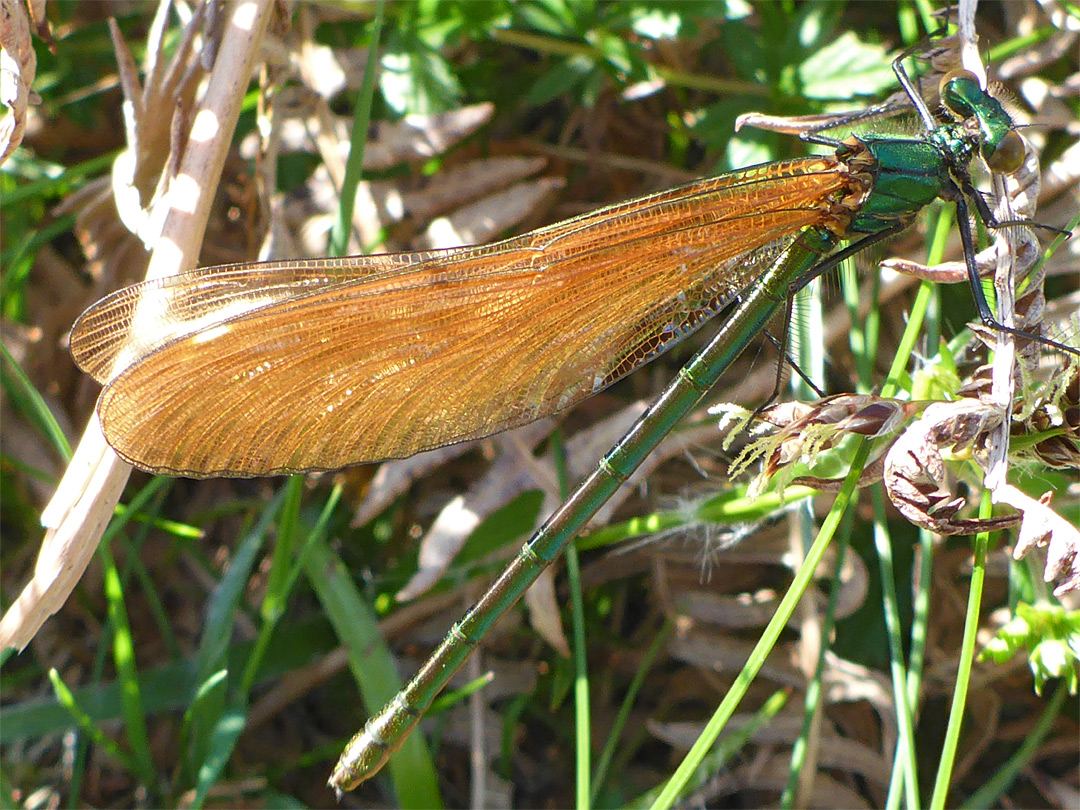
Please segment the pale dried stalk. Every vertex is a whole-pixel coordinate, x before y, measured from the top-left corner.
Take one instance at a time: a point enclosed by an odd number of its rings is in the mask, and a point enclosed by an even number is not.
[[[192,269],[196,265],[207,221],[245,92],[259,53],[260,43],[275,5],[271,0],[246,0],[231,5],[213,69],[208,78],[205,96],[193,118],[185,149],[174,176],[167,179],[166,191],[157,202],[152,219],[163,222],[146,275],[156,279]],[[83,573],[116,507],[131,470],[105,443],[96,415],[90,422],[53,499],[43,512],[42,523],[48,528],[32,578],[0,622],[0,647],[23,649],[46,619],[61,607]]]

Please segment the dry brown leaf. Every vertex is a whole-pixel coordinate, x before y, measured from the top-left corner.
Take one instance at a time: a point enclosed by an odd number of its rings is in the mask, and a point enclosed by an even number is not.
[[[1009,485],[994,492],[995,500],[1008,504],[1022,513],[1020,533],[1013,553],[1014,559],[1020,560],[1036,547],[1045,547],[1048,553],[1043,577],[1046,582],[1059,581],[1054,593],[1059,598],[1071,591],[1080,590],[1080,529],[1055,513],[1050,507],[1051,493],[1045,493],[1041,499],[1036,500],[1015,487]]]
[[[505,156],[478,159],[456,166],[450,167],[436,175],[420,190],[400,193],[402,214],[424,219],[446,212],[470,200],[476,200],[543,170],[547,160],[539,157]]]
[[[521,183],[459,209],[451,215],[434,220],[415,242],[415,247],[422,250],[447,248],[463,244],[482,244],[533,215],[563,187],[564,181],[560,178],[541,178],[534,181]]]
[[[942,402],[931,404],[916,422],[896,440],[885,457],[884,479],[887,493],[896,508],[913,524],[941,534],[969,534],[1006,528],[1019,522],[1016,515],[983,520],[958,518],[958,514],[966,503],[965,499],[951,496],[946,480],[946,467],[941,454],[941,447],[952,448],[955,452],[980,451],[979,443],[1002,422],[1001,413],[996,409],[971,398],[948,403]]]

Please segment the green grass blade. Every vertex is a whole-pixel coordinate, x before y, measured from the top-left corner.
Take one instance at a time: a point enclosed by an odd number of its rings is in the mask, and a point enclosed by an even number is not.
[[[150,755],[150,745],[146,722],[147,716],[142,699],[130,623],[127,616],[122,582],[111,551],[109,541],[103,541],[98,548],[98,555],[103,567],[104,590],[108,601],[108,614],[113,627],[113,658],[120,682],[126,734],[132,753],[134,769],[145,786],[153,790],[156,783],[156,770]]]
[[[643,685],[647,674],[663,649],[674,628],[674,623],[669,618],[656,635],[646,652],[628,688],[612,726],[605,746],[600,756],[592,779],[593,783],[591,801],[594,803],[607,778],[607,774],[633,707],[635,700]]]
[[[571,605],[573,636],[573,651],[575,674],[574,692],[575,696],[575,735],[576,757],[575,799],[578,810],[587,810],[591,803],[591,730],[588,663],[587,658],[587,639],[585,629],[583,596],[580,567],[577,550],[572,542],[565,551],[568,581],[571,593]]]
[[[222,713],[213,727],[203,760],[197,773],[195,793],[190,806],[196,808],[202,807],[210,791],[217,782],[231,757],[236,744],[245,726],[248,706],[246,699],[237,699],[227,710]]]
[[[757,732],[765,727],[779,712],[787,702],[789,691],[783,690],[772,694],[753,715],[750,722],[719,741],[717,745],[702,760],[687,783],[687,788],[694,789],[705,784],[717,774],[723,771],[725,767],[751,740]],[[657,807],[667,786],[663,790],[646,793],[628,804],[629,808]],[[692,800],[687,803],[692,806],[699,803]]]
[[[1023,743],[1013,756],[989,779],[960,806],[965,810],[977,810],[998,805],[1002,797],[1024,769],[1030,765],[1061,712],[1062,708],[1069,696],[1069,690],[1066,684],[1062,683],[1057,688],[1038,721],[1025,738]]]
[[[835,615],[843,583],[841,573],[848,551],[853,517],[850,511],[845,517],[845,523],[839,534],[832,586],[822,622],[818,659],[815,666],[815,672],[807,685],[804,700],[803,725],[792,749],[789,776],[780,800],[781,809],[793,807],[799,794],[800,776],[804,773],[814,734],[818,733],[822,709],[823,683],[827,660],[827,654],[831,646],[830,640],[835,626]]]
[[[354,111],[350,145],[337,213],[331,236],[331,253],[335,256],[347,255],[357,188],[361,179],[363,156],[369,127],[370,115],[376,80],[379,45],[384,13],[384,2],[377,0],[371,31],[371,39],[368,45],[368,57]]]
[[[331,493],[317,521],[310,531],[304,545],[288,567],[284,577],[269,575],[265,594],[260,610],[263,622],[241,681],[240,689],[245,695],[251,690],[262,666],[273,635],[283,615],[288,598],[303,569],[308,551],[317,538],[324,536],[331,516],[342,495],[342,487],[338,484]],[[298,489],[303,487],[302,480],[298,479]]]
[[[215,778],[224,764],[221,760],[223,743],[231,738],[234,745],[236,737],[222,731],[222,722],[230,730],[240,706],[246,706],[247,693],[229,695],[228,678],[225,689],[207,689],[223,670],[228,674],[228,651],[244,591],[268,532],[279,512],[284,497],[280,493],[263,513],[255,529],[245,533],[233,555],[229,565],[212,593],[196,659],[197,667],[196,682],[202,698],[193,702],[185,719],[183,738],[187,737],[184,784],[195,783],[198,791],[204,786],[208,788],[209,769],[214,771]]]
[[[56,669],[52,668],[47,672],[56,697],[59,704],[65,708],[84,734],[106,753],[130,771],[137,772],[138,766],[134,758],[120,748],[112,739],[105,735],[90,715],[81,708],[73,693],[62,680]]]
[[[326,614],[347,651],[350,669],[358,686],[366,712],[372,715],[395,695],[401,684],[393,659],[380,634],[373,613],[353,582],[340,558],[323,538],[317,538],[311,543],[305,562],[305,572]],[[437,808],[443,806],[437,787],[434,767],[421,734],[413,732],[390,760],[388,766],[398,804],[404,808]]]
[[[975,536],[974,558],[964,630],[955,687],[933,793],[929,806],[934,810],[942,810],[945,805],[955,762],[975,653],[976,638],[978,629],[989,542],[989,532],[981,532]],[[980,518],[987,519],[992,516],[993,506],[989,493],[984,492],[980,507]]]
[[[574,542],[566,548],[565,557],[571,604],[572,626],[572,650],[574,667],[575,721],[575,803],[578,810],[587,810],[591,805],[591,737],[592,729],[590,703],[590,685],[587,654],[588,644],[585,627],[584,599],[578,550]],[[553,454],[555,458],[560,496],[564,501],[569,494],[570,488],[561,431],[556,430],[553,434]]]
[[[904,660],[904,647],[903,632],[896,586],[896,574],[893,564],[892,547],[885,518],[885,505],[882,490],[876,486],[871,494],[874,511],[874,538],[879,564],[879,570],[882,587],[882,602],[890,653],[890,667],[899,735],[897,756],[903,756],[901,772],[905,800],[908,807],[919,807],[919,792],[917,758],[917,747],[914,731],[914,720],[912,708],[908,701],[908,675]],[[890,787],[890,797],[894,795],[895,781]]]
[[[72,450],[66,437],[43,398],[4,345],[0,344],[0,382],[14,405],[39,431],[50,443],[65,462],[70,461]]]

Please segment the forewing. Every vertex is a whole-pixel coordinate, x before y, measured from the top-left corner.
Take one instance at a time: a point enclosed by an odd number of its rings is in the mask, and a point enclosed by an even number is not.
[[[845,182],[833,161],[823,157],[749,169],[613,207],[493,245],[438,254],[278,300],[162,342],[122,370],[103,392],[98,409],[107,439],[123,457],[144,468],[173,474],[250,476],[325,469],[407,455],[521,425],[580,401],[682,338],[749,284],[784,241],[823,219],[824,203]]]

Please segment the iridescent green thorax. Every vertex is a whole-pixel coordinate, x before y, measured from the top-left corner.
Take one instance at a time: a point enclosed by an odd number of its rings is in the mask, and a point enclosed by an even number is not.
[[[870,175],[872,185],[870,192],[859,209],[855,211],[848,230],[854,234],[875,234],[895,226],[897,222],[908,222],[924,207],[942,194],[949,182],[949,161],[941,146],[925,138],[861,136],[848,140],[837,149],[837,156],[854,172]]]

